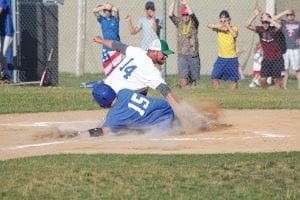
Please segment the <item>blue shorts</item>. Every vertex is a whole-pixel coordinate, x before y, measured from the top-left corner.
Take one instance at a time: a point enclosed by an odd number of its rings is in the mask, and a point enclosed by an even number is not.
[[[237,81],[239,80],[238,65],[238,58],[224,58],[218,57],[213,67],[213,70],[211,74],[211,79],[213,80],[217,79],[221,79],[226,81],[230,80],[231,81]]]

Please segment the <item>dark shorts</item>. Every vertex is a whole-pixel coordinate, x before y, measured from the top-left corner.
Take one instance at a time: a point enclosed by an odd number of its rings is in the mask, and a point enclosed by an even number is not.
[[[197,80],[199,80],[200,76],[200,59],[198,55],[196,56],[185,55],[179,54],[178,57],[178,72],[181,78],[188,78],[192,80],[192,81]]]
[[[280,59],[272,60],[263,60],[262,62],[261,73],[261,77],[265,78],[270,77],[274,78],[278,78],[282,77],[283,74],[285,69],[284,66],[284,59],[282,58],[278,58]]]
[[[238,58],[224,58],[218,57],[213,67],[213,70],[211,74],[211,79],[213,80],[217,79],[221,79],[226,81],[230,80],[231,81],[237,81],[239,80],[238,65]]]

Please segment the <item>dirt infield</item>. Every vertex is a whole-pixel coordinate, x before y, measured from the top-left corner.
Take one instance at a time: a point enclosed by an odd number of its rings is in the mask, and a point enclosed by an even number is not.
[[[133,134],[118,136],[110,136],[95,138],[81,139],[75,138],[71,139],[65,138],[65,135],[75,130],[83,130],[95,127],[103,117],[105,113],[104,111],[84,111],[53,113],[23,114],[0,115],[0,160],[12,158],[40,155],[63,153],[159,153],[163,154],[170,153],[190,153],[194,154],[215,153],[250,152],[300,151],[300,110],[223,110],[220,116],[217,117],[217,125],[207,130],[203,130],[193,134],[185,134],[171,133],[167,134],[153,133],[139,135]]]

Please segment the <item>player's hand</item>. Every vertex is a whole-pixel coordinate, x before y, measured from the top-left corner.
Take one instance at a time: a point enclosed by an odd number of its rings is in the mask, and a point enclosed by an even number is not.
[[[93,39],[93,41],[97,43],[102,44],[103,40],[104,39],[100,36],[95,36]]]
[[[131,16],[127,14],[124,19],[128,22],[129,21],[131,21]]]
[[[187,0],[181,0],[181,4],[184,6],[188,5],[187,4]]]
[[[255,16],[258,16],[262,14],[262,12],[260,8],[258,7],[256,7],[254,11]]]
[[[103,6],[105,4],[103,3],[99,3],[98,2],[97,7]]]
[[[113,13],[114,12],[118,12],[118,8],[114,6],[112,8]]]

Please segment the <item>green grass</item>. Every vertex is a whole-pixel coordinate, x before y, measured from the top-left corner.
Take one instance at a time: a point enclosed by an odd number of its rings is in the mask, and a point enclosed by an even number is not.
[[[191,155],[119,155],[105,154],[83,155],[57,155],[0,161],[0,179],[1,183],[0,192],[0,199],[300,199],[300,152],[283,153],[243,154]]]
[[[89,74],[78,77],[65,73],[60,75],[60,85],[57,87],[42,87],[6,86],[0,86],[0,113],[14,113],[37,112],[65,111],[72,110],[89,110],[98,109],[91,96],[91,90],[82,88],[79,87],[81,82],[89,81],[103,78],[103,76],[98,74]],[[228,83],[223,83],[224,87],[219,90],[215,90],[211,89],[209,77],[204,75],[195,89],[179,89],[176,85],[178,81],[178,77],[174,76],[168,76],[167,81],[178,99],[180,100],[191,99],[196,99],[200,101],[209,101],[215,103],[223,108],[234,109],[300,109],[300,91],[295,89],[283,90],[277,90],[271,89],[267,90],[257,89],[248,89],[249,79],[240,81],[240,89],[231,92],[228,88]],[[156,91],[150,90],[149,96],[160,97],[162,96]],[[296,88],[296,80],[291,80],[290,88]]]

